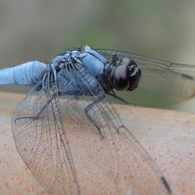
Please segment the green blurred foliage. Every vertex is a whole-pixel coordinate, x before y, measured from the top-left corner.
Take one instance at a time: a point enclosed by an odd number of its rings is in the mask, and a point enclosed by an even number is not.
[[[94,48],[103,48],[121,50],[172,61],[184,63],[194,63],[193,55],[191,55],[192,60],[189,59],[189,51],[193,51],[194,41],[193,37],[195,30],[193,23],[195,16],[194,8],[195,2],[188,1],[174,0],[170,1],[166,0],[150,0],[146,1],[142,0],[123,0],[119,1],[115,0],[59,0],[55,1],[49,0],[45,1],[17,0],[13,1],[9,0],[1,0],[0,5],[0,50],[1,68],[13,66],[32,60],[48,61],[56,54],[66,49],[71,49],[77,46],[84,45],[88,45]],[[166,97],[159,95],[154,96],[155,93],[139,89],[139,91],[130,93],[129,99],[138,102],[138,105],[152,107],[174,108],[173,101]],[[14,86],[1,86],[0,90],[26,93],[29,89],[22,87]]]

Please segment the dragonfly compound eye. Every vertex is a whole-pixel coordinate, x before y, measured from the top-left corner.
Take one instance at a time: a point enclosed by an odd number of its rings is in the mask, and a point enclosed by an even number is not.
[[[117,67],[113,69],[112,78],[113,86],[116,90],[120,91],[127,90],[130,85],[130,81],[128,77],[128,66],[126,65],[121,65],[117,66]]]
[[[132,91],[138,86],[139,80],[141,76],[141,70],[138,68],[136,62],[129,58],[124,58],[121,60],[121,64],[113,69],[112,77],[113,85],[114,88],[119,91],[127,90]]]

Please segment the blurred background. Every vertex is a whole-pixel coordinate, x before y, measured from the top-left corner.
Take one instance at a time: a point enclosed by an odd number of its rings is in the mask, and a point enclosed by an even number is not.
[[[0,0],[0,68],[15,66],[28,61],[36,60],[49,62],[57,53],[67,49],[72,49],[77,46],[83,46],[88,45],[93,48],[112,49],[127,51],[179,63],[190,64],[195,64],[195,41],[194,37],[195,33],[195,1],[169,0],[120,0],[122,1],[114,0],[45,0]],[[130,96],[125,98],[141,106],[181,110],[195,112],[195,98],[188,100],[180,100],[143,89],[139,89],[127,94]],[[9,86],[0,86],[0,91],[4,91],[18,93],[26,93],[31,89],[28,87],[11,85]]]

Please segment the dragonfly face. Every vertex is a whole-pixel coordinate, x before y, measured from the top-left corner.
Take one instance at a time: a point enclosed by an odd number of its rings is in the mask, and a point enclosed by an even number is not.
[[[113,87],[117,90],[120,91],[125,91],[123,90],[132,91],[138,87],[138,85],[141,75],[141,71],[137,66],[137,65],[134,61],[129,58],[122,58],[124,59],[120,60],[120,64],[115,67],[114,68],[111,74]]]

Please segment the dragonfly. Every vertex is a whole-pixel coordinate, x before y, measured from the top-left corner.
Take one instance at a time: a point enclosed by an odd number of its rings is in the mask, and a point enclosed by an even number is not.
[[[58,55],[48,64],[37,61],[32,61],[13,67],[0,70],[0,85],[11,84],[26,85],[34,87],[18,105],[15,110],[12,117],[12,132],[14,137],[16,148],[24,162],[38,181],[45,189],[50,194],[93,194],[92,188],[99,189],[98,193],[102,188],[106,194],[172,194],[171,187],[161,171],[156,164],[130,131],[125,127],[113,106],[108,99],[108,95],[120,100],[126,101],[116,95],[114,90],[121,91],[133,91],[139,86],[162,92],[165,91],[183,97],[189,97],[194,96],[194,71],[195,69],[193,65],[178,64],[130,53],[113,50],[95,49],[85,46],[63,52]],[[106,183],[94,180],[94,174],[99,178],[105,179]],[[78,148],[84,152],[80,154]]]

